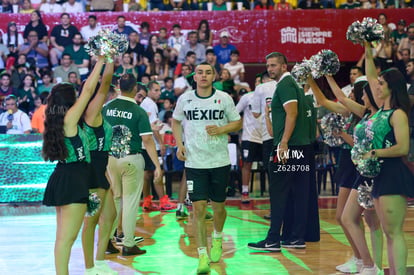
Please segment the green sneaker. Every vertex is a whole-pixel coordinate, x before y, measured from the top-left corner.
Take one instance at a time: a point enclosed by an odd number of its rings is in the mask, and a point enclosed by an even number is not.
[[[197,274],[208,274],[210,271],[210,260],[207,254],[201,254],[199,257],[199,262],[197,270]]]
[[[212,245],[210,253],[210,257],[212,262],[219,262],[220,259],[222,254],[222,238],[216,238],[212,237]]]

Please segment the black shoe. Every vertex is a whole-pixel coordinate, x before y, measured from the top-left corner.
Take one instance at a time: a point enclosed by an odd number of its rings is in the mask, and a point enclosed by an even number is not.
[[[263,240],[256,243],[248,243],[248,248],[255,250],[262,251],[279,252],[281,251],[280,242],[276,242],[272,241]]]
[[[147,251],[139,248],[140,247],[135,246],[131,247],[123,246],[122,251],[122,255],[125,256],[139,255],[147,253],[145,252]]]
[[[282,241],[282,247],[291,248],[301,249],[305,249],[306,247],[306,243],[302,240],[298,240],[292,241],[286,240],[288,241]]]
[[[107,248],[105,253],[108,254],[115,254],[120,252],[119,249],[118,249],[112,244],[111,240],[109,240]]]
[[[270,213],[266,215],[264,215],[264,217],[265,219],[270,220],[271,218],[271,213]]]

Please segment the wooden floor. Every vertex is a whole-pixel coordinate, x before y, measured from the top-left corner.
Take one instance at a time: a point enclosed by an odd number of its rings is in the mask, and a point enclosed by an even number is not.
[[[282,249],[282,253],[257,253],[247,248],[247,242],[262,240],[268,230],[269,222],[262,217],[269,212],[269,202],[265,199],[254,200],[248,205],[242,205],[239,200],[229,200],[227,208],[228,214],[224,232],[224,250],[222,259],[219,263],[213,264],[211,274],[313,274],[336,274],[335,266],[344,262],[352,255],[350,248],[341,230],[335,221],[335,198],[321,198],[320,206],[321,242],[307,244],[306,250],[290,250]],[[36,274],[43,275],[54,274],[53,257],[53,250],[55,234],[55,216],[54,209],[36,205],[0,205],[0,274]],[[119,254],[107,256],[110,266],[121,274],[195,274],[197,264],[196,249],[191,220],[179,222],[175,221],[175,213],[152,212],[141,214],[137,223],[136,234],[146,239],[140,246],[147,249],[147,254],[135,257],[124,257]],[[408,266],[414,266],[414,208],[409,208],[405,226],[406,237],[408,244]],[[73,246],[70,267],[70,274],[83,274],[84,268],[80,237]],[[414,274],[414,268],[409,268],[409,274]],[[208,222],[209,231],[212,227],[212,222]],[[385,265],[387,266],[385,253]]]

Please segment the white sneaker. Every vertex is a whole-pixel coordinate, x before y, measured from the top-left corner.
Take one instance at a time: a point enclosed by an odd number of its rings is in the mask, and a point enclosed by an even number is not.
[[[360,272],[363,265],[362,259],[358,259],[354,256],[350,258],[346,263],[336,266],[336,270],[337,270],[343,273],[356,273]]]
[[[381,274],[381,271],[376,265],[375,263],[374,266],[370,267],[363,266],[361,269],[361,270],[359,274],[362,275],[377,275]]]
[[[100,275],[100,274],[96,268],[95,266],[92,268],[86,269],[84,275]]]
[[[97,262],[99,263],[95,263],[95,267],[99,274],[100,275],[118,275],[118,272],[112,269],[111,268],[106,262]]]

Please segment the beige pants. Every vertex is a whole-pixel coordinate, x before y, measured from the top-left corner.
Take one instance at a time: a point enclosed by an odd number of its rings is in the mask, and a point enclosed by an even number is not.
[[[109,156],[109,159],[107,168],[111,183],[117,215],[114,225],[113,233],[117,226],[119,217],[121,210],[121,200],[122,202],[122,225],[124,236],[123,245],[129,247],[135,246],[134,238],[136,225],[137,215],[139,207],[139,201],[142,193],[144,172],[144,160],[141,154],[134,155],[130,155],[119,159]]]

